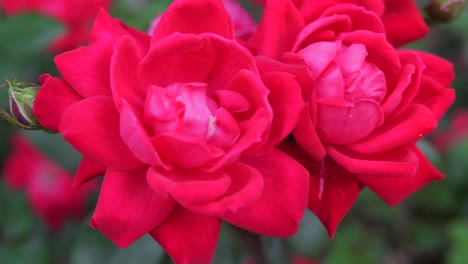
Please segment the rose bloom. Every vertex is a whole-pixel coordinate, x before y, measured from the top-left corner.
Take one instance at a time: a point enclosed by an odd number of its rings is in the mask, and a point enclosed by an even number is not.
[[[447,152],[458,143],[468,136],[468,110],[464,109],[458,109],[452,114],[448,128],[438,131],[432,135],[431,141],[439,152]]]
[[[437,123],[454,100],[454,90],[448,87],[455,76],[450,62],[425,52],[409,50],[395,50],[385,37],[385,29],[380,17],[362,7],[352,4],[341,4],[328,8],[320,17],[306,25],[299,11],[291,1],[269,1],[255,36],[255,43],[259,54],[257,62],[262,75],[283,71],[294,74],[301,90],[306,106],[293,133],[296,145],[282,144],[283,148],[308,168],[311,175],[309,201],[309,207],[321,220],[332,237],[339,223],[356,200],[361,189],[367,186],[390,205],[395,205],[429,182],[443,178],[442,174],[435,169],[414,144],[435,129]]]
[[[164,248],[176,263],[209,263],[214,253],[222,220],[255,233],[272,236],[285,237],[295,233],[306,209],[309,179],[307,171],[291,157],[274,148],[294,127],[303,104],[299,93],[285,93],[295,84],[293,75],[287,73],[275,75],[269,82],[271,92],[261,81],[253,56],[242,46],[236,42],[233,24],[221,0],[176,0],[166,11],[150,36],[109,17],[104,11],[100,13],[93,27],[89,45],[57,56],[54,61],[63,78],[42,75],[41,80],[42,85],[35,102],[33,111],[42,125],[49,129],[59,131],[68,142],[84,155],[76,176],[76,185],[101,174],[105,174],[96,208],[91,220],[92,225],[120,247],[125,247],[148,233]],[[295,120],[281,113],[297,112]],[[293,105],[288,102],[300,102]]]
[[[67,217],[80,218],[86,215],[85,204],[90,192],[95,189],[95,185],[91,182],[80,188],[72,188],[73,179],[71,174],[66,171],[58,165],[50,160],[36,149],[27,138],[18,134],[13,137],[11,141],[13,152],[6,158],[3,171],[5,178],[6,186],[16,190],[24,189],[26,190],[28,201],[35,214],[46,223],[49,228],[54,231],[59,229],[64,224]]]
[[[88,30],[92,20],[94,19],[101,7],[106,8],[110,7],[112,0],[0,0],[0,8],[7,16],[12,16],[27,12],[35,12],[51,18],[63,23],[66,28],[64,33],[55,40],[50,47],[53,52],[58,52],[75,48],[86,42],[89,34]]]
[[[395,46],[400,46],[423,38],[429,30],[414,0],[292,0],[306,24],[311,22],[322,16],[322,14],[327,13],[329,8],[334,9],[335,5],[342,4],[351,4],[363,7],[379,16],[384,27],[388,42]],[[255,0],[256,3],[264,4],[269,0]],[[270,0],[271,3],[276,4],[274,0]]]

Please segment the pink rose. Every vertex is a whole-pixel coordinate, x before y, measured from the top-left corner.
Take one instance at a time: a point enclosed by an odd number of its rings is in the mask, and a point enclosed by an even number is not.
[[[5,161],[3,173],[4,173],[7,186],[14,189],[26,189],[28,200],[35,214],[46,223],[51,230],[58,230],[64,223],[67,217],[81,218],[85,216],[85,206],[86,200],[90,192],[94,190],[96,186],[91,182],[78,189],[71,188],[73,180],[72,175],[40,153],[24,136],[16,135],[11,139],[13,152]]]
[[[66,32],[51,44],[51,51],[58,52],[72,49],[82,44],[88,39],[88,28],[101,7],[108,8],[111,4],[113,0],[0,0],[0,10],[2,10],[9,16],[11,16],[26,12],[37,12],[43,15],[59,21],[66,26]]]
[[[284,81],[294,79],[290,74],[279,75],[269,81],[275,91],[270,92],[261,81],[253,56],[235,40],[233,24],[221,0],[177,0],[165,12],[151,36],[131,28],[101,12],[93,28],[89,45],[57,56],[54,62],[64,78],[58,78],[45,75],[41,78],[42,86],[35,102],[34,112],[41,124],[52,130],[58,130],[68,142],[84,155],[75,179],[77,185],[105,172],[101,191],[91,224],[120,247],[124,248],[148,232],[166,250],[176,263],[209,263],[214,253],[222,220],[256,233],[272,236],[285,237],[295,233],[307,205],[308,173],[298,162],[274,148],[294,127],[303,104],[299,92],[276,98],[282,88],[286,92],[294,83],[283,85]],[[296,119],[281,114],[273,115],[273,111],[296,112]]]
[[[327,9],[321,17],[304,26],[303,18],[291,1],[276,1],[268,4],[256,35],[256,47],[261,56],[256,60],[263,75],[284,71],[295,75],[307,106],[301,115],[294,133],[296,146],[283,145],[283,148],[308,168],[311,174],[309,207],[322,221],[332,236],[339,223],[353,204],[362,188],[366,185],[390,205],[395,205],[426,184],[443,177],[430,163],[416,146],[416,142],[434,130],[439,120],[454,100],[454,90],[448,87],[454,77],[452,65],[443,59],[420,51],[404,50],[395,50],[385,37],[385,30],[380,18],[375,13],[353,4],[341,4]]]

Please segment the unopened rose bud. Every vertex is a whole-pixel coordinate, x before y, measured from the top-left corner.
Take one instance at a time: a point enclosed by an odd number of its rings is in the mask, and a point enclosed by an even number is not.
[[[42,127],[34,116],[32,112],[34,101],[38,92],[39,86],[33,83],[18,81],[14,79],[7,82],[7,86],[9,90],[10,108],[10,113],[9,113],[3,109],[0,109],[0,116],[2,117],[14,125],[21,128],[31,130],[37,130],[42,129]]]
[[[427,14],[429,19],[433,22],[447,22],[451,21],[455,19],[460,15],[464,8],[467,0],[431,0],[430,4],[426,8]]]

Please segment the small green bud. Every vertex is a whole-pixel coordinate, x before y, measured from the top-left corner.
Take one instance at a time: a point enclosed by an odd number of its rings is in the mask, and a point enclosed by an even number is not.
[[[0,117],[2,117],[17,127],[30,130],[38,130],[43,128],[35,117],[32,112],[35,99],[38,91],[40,87],[34,83],[24,82],[18,81],[13,78],[12,80],[6,82],[9,92],[10,113],[3,109],[0,109]]]
[[[427,14],[430,20],[431,21],[436,23],[439,22],[448,22],[453,20],[457,18],[462,12],[466,4],[466,0],[431,0],[430,4],[426,8]]]

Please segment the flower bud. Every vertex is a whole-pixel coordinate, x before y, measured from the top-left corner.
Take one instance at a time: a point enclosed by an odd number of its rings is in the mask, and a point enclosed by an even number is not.
[[[432,22],[447,22],[451,21],[455,19],[460,15],[463,10],[467,0],[431,0],[430,4],[426,8],[427,13],[429,18]]]
[[[38,90],[40,87],[33,83],[18,81],[14,79],[6,82],[9,90],[9,95],[10,113],[9,113],[3,109],[0,109],[0,116],[2,117],[14,125],[20,128],[32,130],[37,130],[42,129],[42,127],[33,114],[32,111],[34,103]]]

